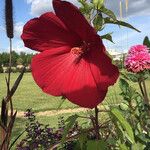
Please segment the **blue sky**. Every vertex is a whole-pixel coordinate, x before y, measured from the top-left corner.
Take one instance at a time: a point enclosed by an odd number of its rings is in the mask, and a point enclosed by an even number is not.
[[[125,28],[119,28],[117,25],[116,27],[112,25],[106,26],[105,30],[98,34],[105,34],[103,33],[113,32],[113,39],[115,43],[116,44],[113,44],[107,41],[104,41],[105,45],[106,46],[108,50],[114,50],[122,52],[124,52],[128,50],[130,46],[137,44],[142,44],[143,39],[146,35],[150,37],[150,9],[149,4],[150,0],[129,0],[129,6],[127,14],[125,11],[125,5],[124,0],[122,0],[123,10],[123,20],[126,21],[134,26],[140,30],[141,30],[141,33],[136,32],[136,31]],[[45,12],[53,10],[52,9],[52,7],[51,0],[13,0],[14,4],[14,11],[15,33],[15,37],[13,40],[13,49],[18,52],[22,51],[29,52],[34,52],[24,47],[23,43],[20,38],[20,33],[21,35],[23,25],[30,19],[40,15],[41,14]],[[1,31],[0,38],[0,52],[3,51],[7,51],[8,47],[8,40],[6,37],[5,29],[4,12],[4,1],[0,1],[0,33]],[[121,0],[105,0],[107,7],[114,11],[117,16],[119,17],[119,1]],[[74,4],[78,6],[77,0],[68,0],[70,1],[74,3]]]

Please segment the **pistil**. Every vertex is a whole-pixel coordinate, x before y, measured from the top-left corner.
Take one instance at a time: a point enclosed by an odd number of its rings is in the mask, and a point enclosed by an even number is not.
[[[85,52],[89,50],[89,47],[90,43],[87,44],[84,40],[83,43],[80,47],[74,47],[71,49],[71,53],[76,55],[79,56],[83,55]]]

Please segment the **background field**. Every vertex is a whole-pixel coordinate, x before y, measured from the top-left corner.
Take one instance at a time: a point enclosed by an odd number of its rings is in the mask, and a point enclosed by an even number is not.
[[[61,97],[54,97],[46,94],[42,92],[40,88],[37,86],[32,77],[31,73],[25,73],[20,85],[18,89],[13,98],[14,107],[18,112],[18,114],[27,110],[25,109],[31,108],[36,112],[43,112],[47,111],[56,110],[59,112],[58,107],[61,105],[60,109],[65,110],[79,108],[78,106],[71,103],[67,100],[65,100],[65,101],[61,106],[62,101]],[[119,96],[120,91],[118,83],[118,81],[115,85],[110,87],[106,97],[103,103],[101,104],[102,106],[118,104],[122,101],[120,94]],[[64,116],[65,118],[70,115],[72,114],[71,110],[70,112],[63,114],[55,114],[50,116],[46,116],[42,115],[43,116],[37,116],[37,118],[40,122],[44,124],[48,124],[52,127],[56,127],[57,125],[59,115],[60,116]],[[17,117],[17,119],[15,123],[15,127],[13,131],[13,136],[12,140],[13,140],[18,136],[22,130],[23,132],[26,123],[26,119],[23,117]],[[6,94],[6,89],[5,78],[6,74],[0,74],[0,101]],[[11,78],[12,84],[20,73],[12,73]],[[149,79],[146,83],[148,88],[148,92],[150,95],[150,81]],[[83,116],[88,114],[85,112],[77,112]],[[132,83],[134,87],[138,89],[138,85]],[[101,114],[101,119],[105,119],[105,115]],[[80,124],[83,121],[85,120],[80,120]]]
[[[27,109],[32,107],[33,110],[37,112],[41,111],[52,110],[56,109],[60,106],[61,102],[62,102],[61,97],[54,97],[46,94],[42,92],[40,88],[36,85],[30,73],[25,73],[20,85],[19,86],[19,87],[13,98],[14,108],[21,111],[25,111]],[[115,84],[115,86],[110,87],[109,91],[106,97],[106,102],[105,100],[104,104],[110,103],[108,104],[117,103],[120,101],[119,93],[120,93],[119,89],[118,84]],[[2,99],[6,94],[6,89],[5,78],[6,74],[0,74],[0,99]],[[67,100],[66,100],[61,107],[61,109],[74,108],[78,107],[78,106],[71,103]],[[13,83],[19,74],[18,73],[14,73],[11,77],[12,77],[11,79],[12,83]]]

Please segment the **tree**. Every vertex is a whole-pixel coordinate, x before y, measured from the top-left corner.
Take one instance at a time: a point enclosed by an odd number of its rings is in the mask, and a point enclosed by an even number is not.
[[[16,66],[16,65],[20,64],[28,66],[31,62],[31,60],[33,56],[33,54],[27,54],[24,52],[20,52],[20,54],[14,51],[13,50],[11,56],[12,54],[12,66]],[[1,53],[0,54],[0,64],[2,64],[7,67],[9,64],[9,53],[5,52]]]
[[[23,59],[22,58],[18,58],[16,62],[17,65],[22,65],[23,63]]]
[[[20,57],[22,60],[22,64],[25,65],[26,65],[26,53],[24,52],[20,52]]]
[[[8,66],[9,64],[9,54],[7,52],[3,52],[1,55],[1,64],[5,65],[3,66]]]
[[[26,63],[27,65],[31,64],[31,60],[33,56],[33,54],[27,54],[26,57]]]
[[[0,73],[3,73],[3,68],[1,62],[0,65]]]
[[[2,60],[2,54],[0,52],[0,73],[3,73]]]
[[[12,56],[12,66],[16,66],[17,59],[19,58],[19,54],[14,51],[13,50],[11,54]]]

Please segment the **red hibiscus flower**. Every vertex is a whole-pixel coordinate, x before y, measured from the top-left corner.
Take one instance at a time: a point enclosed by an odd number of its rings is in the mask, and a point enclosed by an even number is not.
[[[34,79],[40,88],[45,92],[52,95],[57,96],[64,96],[72,102],[83,107],[92,108],[98,105],[105,97],[109,86],[114,84],[118,78],[119,74],[118,70],[116,66],[112,65],[111,60],[105,53],[105,48],[100,38],[97,34],[94,28],[91,26],[80,12],[77,7],[68,2],[59,0],[53,0],[53,6],[56,14],[49,12],[42,15],[38,18],[35,18],[26,23],[23,30],[22,36],[21,36],[25,44],[25,46],[34,50],[42,52],[33,57],[31,66],[32,68],[32,74]]]

